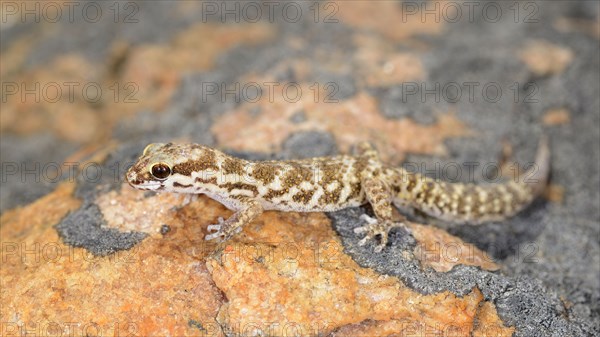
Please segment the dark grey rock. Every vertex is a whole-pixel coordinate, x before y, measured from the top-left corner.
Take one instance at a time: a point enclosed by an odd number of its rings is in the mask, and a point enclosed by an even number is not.
[[[124,233],[112,228],[102,228],[105,224],[102,214],[99,209],[95,204],[85,203],[81,208],[69,214],[59,223],[55,227],[60,236],[66,244],[76,247],[82,247],[89,251],[94,255],[101,256],[112,254],[118,251],[130,249],[145,238],[148,234],[135,232]]]
[[[309,131],[305,132],[298,132],[291,135],[284,142],[282,146],[282,152],[279,157],[288,159],[292,159],[316,157],[333,155],[337,153],[337,146],[333,137],[330,133],[313,131]]]
[[[77,149],[76,145],[60,140],[48,133],[44,133],[28,137],[3,133],[0,137],[0,166],[1,186],[0,197],[0,213],[6,210],[29,203],[41,197],[54,190],[61,181],[77,178],[67,166],[62,165],[65,159]],[[60,142],[61,146],[55,146]]]
[[[120,189],[126,171],[137,158],[145,145],[132,143],[118,147],[103,163],[97,163],[95,171],[91,175],[79,174],[75,195],[83,200],[82,207],[70,213],[55,226],[59,235],[66,244],[84,248],[95,255],[103,256],[130,249],[145,238],[148,234],[137,232],[129,232],[125,233],[113,228],[105,228],[106,223],[100,210],[94,202],[98,194]]]
[[[432,86],[424,82],[415,82],[413,83],[405,83],[400,86],[396,86],[384,91],[379,94],[381,98],[381,111],[384,116],[391,119],[410,118],[422,124],[431,124],[435,122],[436,116],[433,106],[438,105],[441,101],[437,102],[425,99],[421,95],[421,89],[414,88],[422,88],[427,85]]]
[[[590,321],[572,321],[576,313],[567,309],[556,292],[549,289],[538,280],[526,277],[512,277],[467,266],[457,266],[447,273],[437,273],[430,269],[423,270],[415,260],[406,260],[401,251],[412,249],[414,239],[401,230],[397,230],[390,235],[390,244],[380,253],[373,253],[374,244],[370,243],[361,248],[356,243],[362,238],[352,232],[353,228],[362,225],[358,219],[364,211],[361,207],[335,212],[329,214],[335,228],[340,235],[344,244],[346,253],[350,254],[360,265],[371,268],[382,274],[396,276],[409,286],[422,293],[427,294],[448,290],[459,296],[465,296],[475,285],[482,291],[485,299],[496,304],[500,317],[509,325],[516,327],[516,336],[591,336],[598,333],[598,328]]]
[[[305,111],[303,110],[302,110],[295,112],[290,118],[290,120],[292,123],[299,124],[306,121],[307,120]]]
[[[350,75],[341,75],[317,70],[317,74],[314,84],[323,91],[322,95],[315,97],[313,92],[307,93],[305,94],[311,95],[315,101],[324,103],[333,104],[340,102],[345,99],[348,99],[355,95],[357,90],[356,86],[354,82],[354,77]]]

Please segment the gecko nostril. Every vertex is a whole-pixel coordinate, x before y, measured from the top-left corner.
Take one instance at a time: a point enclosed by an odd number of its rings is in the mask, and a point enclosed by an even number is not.
[[[134,175],[128,174],[126,178],[127,182],[131,185],[137,185],[141,184],[141,180],[138,179],[136,175]]]
[[[140,180],[135,172],[129,171],[126,175],[126,180],[131,184],[136,184],[134,185],[140,184],[141,181]]]

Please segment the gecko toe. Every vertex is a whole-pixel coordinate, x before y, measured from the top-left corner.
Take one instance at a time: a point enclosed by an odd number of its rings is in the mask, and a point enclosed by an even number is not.
[[[208,225],[207,228],[208,231],[220,231],[222,227],[220,224],[211,224],[213,225]]]
[[[353,230],[355,234],[359,234],[364,233],[368,231],[368,226],[363,226],[355,228]]]
[[[374,218],[366,214],[362,214],[360,217],[360,219],[366,222],[370,225],[373,225],[377,223],[377,219]]]
[[[205,240],[208,241],[218,238],[221,239],[218,241],[222,241],[226,235],[225,234],[223,230],[223,226],[220,224],[212,224],[207,226],[207,231],[212,233],[205,235]]]
[[[224,234],[219,231],[219,232],[214,233],[210,234],[208,234],[205,236],[205,240],[208,241],[221,237]]]
[[[207,232],[214,232],[205,236],[205,240],[211,240],[216,238],[220,238],[219,242],[223,242],[228,240],[238,233],[241,232],[242,228],[237,226],[237,228],[232,226],[225,220],[221,216],[218,219],[218,224],[212,224],[207,226]]]
[[[388,233],[385,231],[383,231],[378,233],[380,236],[380,240],[379,244],[375,247],[374,251],[377,253],[381,252],[386,246],[388,242]]]
[[[361,246],[365,245],[368,240],[379,238],[378,243],[373,250],[377,253],[381,252],[387,245],[389,240],[388,233],[392,228],[401,227],[407,229],[404,223],[402,222],[384,221],[380,222],[370,217],[365,215],[360,218],[368,222],[368,224],[364,226],[358,227],[353,230],[355,234],[361,234],[366,233],[364,237],[358,242],[358,245]]]

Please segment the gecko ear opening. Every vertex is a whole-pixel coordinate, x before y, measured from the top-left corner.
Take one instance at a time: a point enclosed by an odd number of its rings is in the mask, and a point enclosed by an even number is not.
[[[145,155],[149,153],[155,149],[163,146],[165,144],[161,143],[151,143],[145,147],[143,151],[143,155]]]

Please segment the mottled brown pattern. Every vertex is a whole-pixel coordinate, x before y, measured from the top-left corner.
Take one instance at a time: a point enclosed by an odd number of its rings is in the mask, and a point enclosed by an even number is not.
[[[412,193],[414,189],[416,186],[417,180],[421,178],[420,177],[419,175],[410,174],[406,172],[404,173],[407,173],[402,175],[403,177],[401,180],[401,184],[398,188],[402,188],[404,184],[404,190],[410,193]]]
[[[264,196],[263,194],[263,199],[267,200],[268,201],[273,201],[275,197],[276,198],[281,197],[289,193],[289,189],[285,189],[279,190],[269,189],[267,193]]]
[[[186,176],[191,176],[191,172],[197,172],[209,170],[213,170],[214,172],[218,172],[219,168],[217,165],[215,152],[211,150],[204,150],[200,158],[193,160],[189,160],[179,164],[174,165],[172,168],[173,173],[177,173]]]
[[[430,178],[417,174],[404,173],[405,179],[401,181],[393,179],[391,188],[399,198],[407,198],[401,193],[404,189],[412,199],[410,203],[413,207],[431,215],[453,222],[471,223],[475,224],[488,221],[500,220],[513,215],[522,209],[533,200],[535,194],[529,185],[512,183],[485,185],[481,186],[470,184],[453,184],[441,181],[436,181]]]
[[[239,182],[235,182],[233,183],[229,182],[227,183],[221,184],[220,187],[222,187],[228,190],[228,192],[231,192],[236,189],[241,190],[247,190],[253,192],[254,196],[258,196],[258,190],[256,186],[255,185]]]
[[[295,163],[295,162],[288,161],[283,164],[283,170],[285,174],[282,179],[282,185],[283,189],[288,190],[292,187],[300,185],[303,181],[314,182],[313,168],[309,166]]]
[[[246,162],[242,160],[229,157],[225,158],[225,159],[221,165],[221,168],[225,174],[234,174],[240,176],[244,175],[245,174],[244,170],[246,169]]]
[[[319,203],[324,204],[333,204],[338,203],[340,198],[340,194],[335,191],[334,192],[324,191],[324,193],[319,199]]]
[[[197,183],[202,184],[206,184],[217,185],[217,179],[216,177],[212,177],[205,179],[200,177],[196,177],[194,181]]]
[[[279,172],[278,165],[269,163],[259,163],[261,162],[252,164],[252,172],[251,177],[266,185],[272,183],[276,176]]]
[[[298,192],[292,196],[292,200],[295,202],[303,203],[304,204],[308,203],[311,199],[315,192],[315,190],[300,190],[302,191]]]
[[[372,206],[379,220],[388,221],[392,221],[392,211],[390,203],[391,194],[388,191],[384,181],[379,179],[368,179],[363,182],[363,187],[365,190],[368,201]]]
[[[519,186],[512,183],[504,185],[510,194],[514,195],[513,199],[516,203],[520,203],[529,201],[530,197],[533,193],[533,191],[527,186]]]
[[[325,204],[335,204],[340,202],[341,193],[344,184],[342,171],[343,167],[342,163],[329,163],[323,162],[319,167],[319,172],[321,180],[321,185],[324,189],[324,194],[319,198],[319,202]],[[331,191],[327,190],[327,186],[335,182],[338,182],[337,187]]]
[[[350,185],[351,191],[344,202],[346,202],[351,199],[358,199],[362,190],[361,183],[359,182],[355,182],[357,183],[351,183]]]
[[[173,185],[175,187],[188,188],[193,186],[193,184],[183,184],[178,182],[174,182]]]
[[[320,173],[322,173],[322,178],[324,182],[329,183],[335,181],[340,181],[341,179],[342,174],[341,174],[344,167],[345,166],[341,163],[334,163],[332,164],[324,163],[319,166],[320,170]]]

